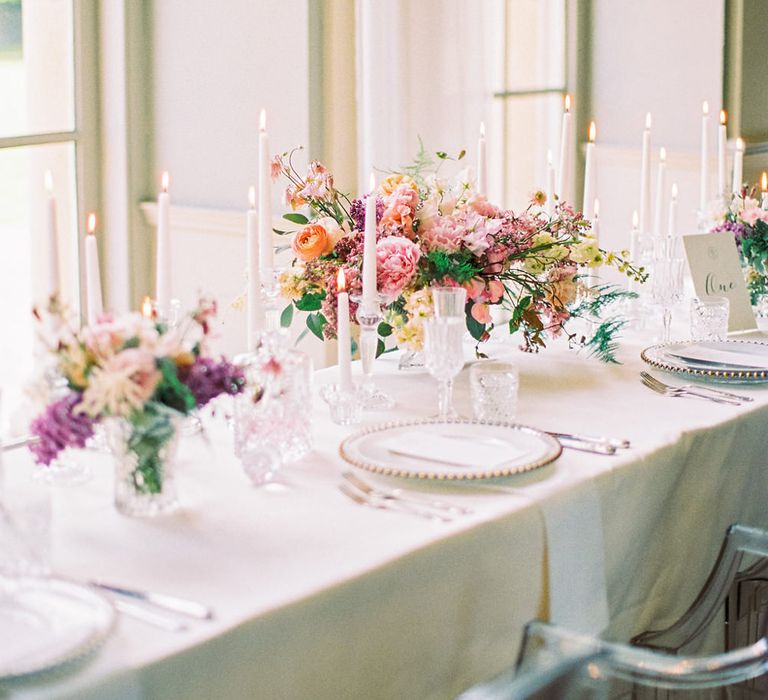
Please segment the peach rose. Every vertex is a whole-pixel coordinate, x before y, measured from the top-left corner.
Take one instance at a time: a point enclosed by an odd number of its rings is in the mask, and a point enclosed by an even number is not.
[[[297,257],[304,262],[308,262],[313,260],[322,255],[329,253],[333,250],[336,242],[323,225],[315,223],[306,225],[295,234],[292,243],[292,248]]]
[[[418,186],[411,176],[399,173],[394,174],[390,175],[381,182],[379,189],[381,193],[387,196],[393,194],[400,185],[406,185],[418,193]]]

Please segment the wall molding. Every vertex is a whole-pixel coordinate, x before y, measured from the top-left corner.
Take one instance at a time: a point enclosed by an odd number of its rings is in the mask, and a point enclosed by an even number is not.
[[[170,211],[172,228],[203,232],[241,238],[245,238],[246,218],[246,211],[226,209],[205,208],[171,204]],[[144,201],[139,205],[146,224],[152,227],[157,227],[157,206],[155,201]],[[273,228],[280,230],[295,230],[298,226],[280,217],[273,217]],[[274,237],[277,244],[287,244],[285,239],[276,235]]]

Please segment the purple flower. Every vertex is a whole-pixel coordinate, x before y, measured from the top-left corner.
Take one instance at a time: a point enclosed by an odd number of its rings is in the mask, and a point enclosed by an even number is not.
[[[731,232],[738,241],[747,233],[747,227],[743,224],[728,220],[726,220],[711,230],[714,232]]]
[[[30,446],[31,451],[39,464],[49,465],[57,456],[60,451],[68,447],[84,447],[86,440],[92,436],[94,431],[94,420],[84,412],[74,412],[74,408],[81,402],[81,395],[73,392],[61,399],[49,405],[42,414],[33,421],[30,428],[32,435],[39,437],[39,442]]]
[[[179,379],[187,386],[194,396],[198,407],[204,406],[213,399],[222,394],[236,395],[242,391],[245,383],[245,379],[241,369],[236,367],[225,359],[218,361],[211,358],[200,357],[190,366],[179,370]]]
[[[367,194],[360,198],[353,199],[350,208],[350,216],[354,224],[354,229],[361,231],[365,231],[365,212],[366,206],[365,202],[369,195]],[[376,209],[377,217],[377,224],[381,222],[385,209],[385,203],[383,198],[377,197]]]

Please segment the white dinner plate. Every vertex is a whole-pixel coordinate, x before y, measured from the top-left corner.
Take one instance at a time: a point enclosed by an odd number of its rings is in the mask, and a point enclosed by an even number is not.
[[[532,470],[550,463],[560,455],[562,448],[557,440],[545,433],[528,427],[514,424],[463,419],[444,422],[436,419],[389,423],[370,427],[352,435],[341,443],[340,452],[342,458],[357,467],[383,475],[435,480],[470,480],[498,478]]]
[[[661,344],[652,346],[643,350],[640,356],[644,361],[656,369],[695,378],[725,383],[747,384],[768,382],[768,345],[757,341],[738,340],[697,342],[690,341]]]
[[[53,669],[65,663],[77,660],[95,651],[112,631],[115,619],[114,608],[105,597],[84,586],[66,580],[31,578],[0,578],[0,681],[28,676]]]

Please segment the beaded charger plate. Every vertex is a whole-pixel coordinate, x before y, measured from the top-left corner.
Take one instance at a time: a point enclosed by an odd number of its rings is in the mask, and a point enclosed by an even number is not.
[[[768,344],[755,341],[741,340],[728,340],[724,341],[695,341],[676,342],[654,345],[641,351],[641,358],[652,367],[659,370],[692,378],[715,382],[737,384],[752,384],[768,382]]]
[[[558,458],[562,451],[560,443],[548,434],[532,428],[511,423],[461,419],[450,420],[428,419],[384,424],[372,426],[350,436],[342,442],[339,449],[341,457],[354,466],[382,475],[431,480],[471,480],[499,478],[533,470],[544,466]]]
[[[27,677],[63,668],[67,664],[78,662],[97,650],[113,630],[115,619],[114,607],[103,596],[81,585],[61,579],[23,578],[2,578],[0,582],[0,628],[4,637],[0,643],[0,682]]]

